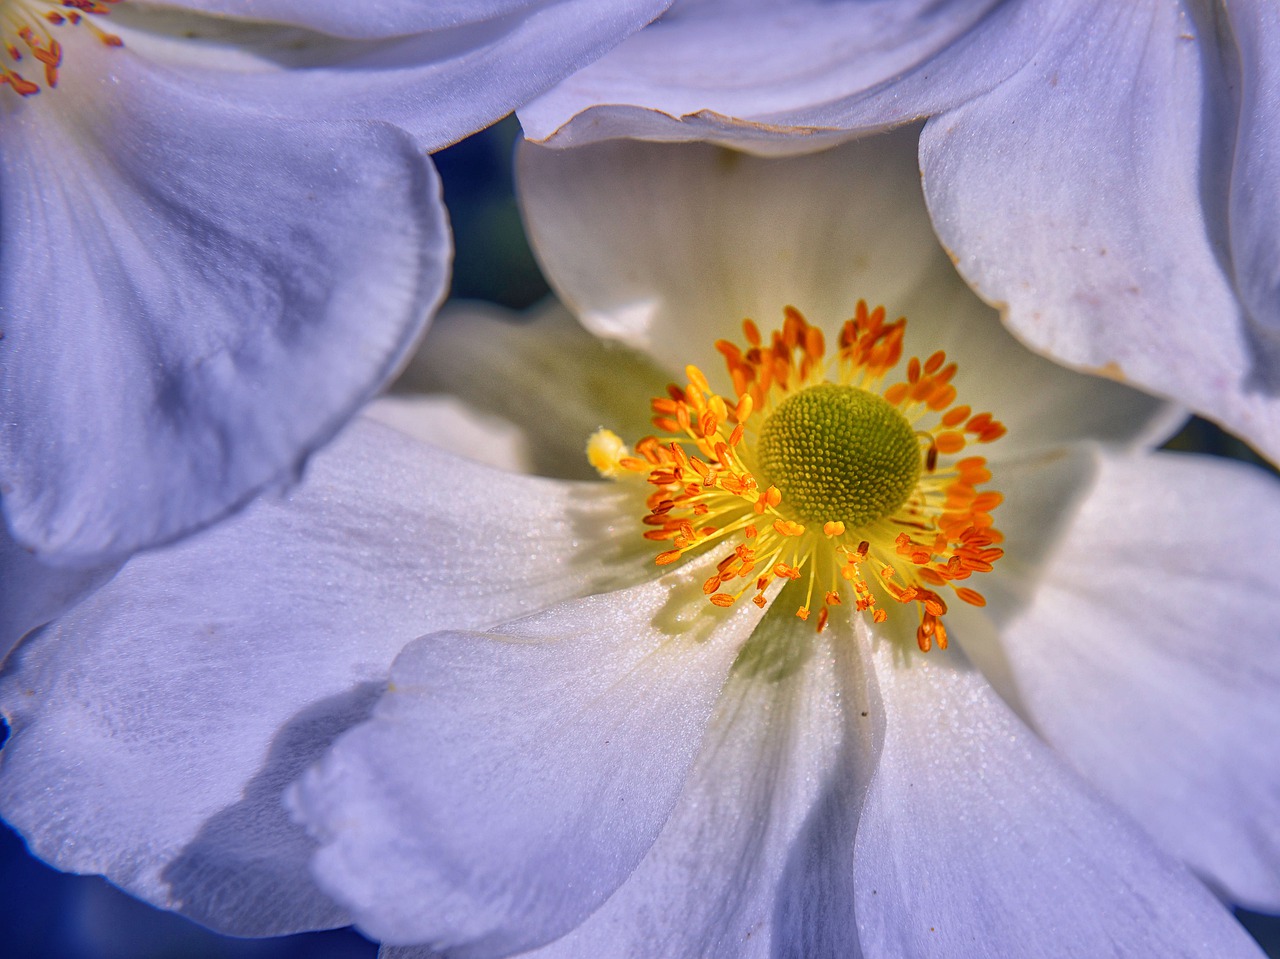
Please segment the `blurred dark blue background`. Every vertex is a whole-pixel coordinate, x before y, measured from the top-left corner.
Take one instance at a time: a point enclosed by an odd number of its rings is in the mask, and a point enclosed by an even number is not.
[[[174,915],[151,908],[122,893],[100,878],[65,875],[49,868],[27,854],[21,838],[0,823],[0,959],[375,959],[377,946],[349,929],[268,940],[239,940],[217,935]],[[490,300],[516,309],[532,305],[549,291],[525,241],[513,195],[510,158],[519,127],[511,119],[436,155],[454,228],[457,249],[451,296]],[[1248,448],[1203,421],[1193,421],[1170,446],[1258,461]],[[1272,957],[1280,958],[1280,918],[1242,914],[1241,919]]]

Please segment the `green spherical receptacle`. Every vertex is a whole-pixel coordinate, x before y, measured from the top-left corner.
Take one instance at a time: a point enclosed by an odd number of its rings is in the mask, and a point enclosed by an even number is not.
[[[804,523],[842,522],[849,528],[862,527],[894,512],[906,502],[917,484],[921,470],[921,449],[913,427],[897,409],[878,395],[853,386],[823,384],[806,389],[785,399],[764,422],[758,446],[758,462],[765,479],[782,493],[781,511]]]

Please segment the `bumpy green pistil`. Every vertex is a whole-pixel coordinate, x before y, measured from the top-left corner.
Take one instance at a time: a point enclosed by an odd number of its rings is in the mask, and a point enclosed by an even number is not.
[[[785,399],[765,421],[757,449],[760,472],[783,494],[782,510],[807,523],[841,522],[854,529],[891,514],[906,502],[917,483],[921,470],[921,449],[912,426],[900,412],[880,396],[850,385],[823,384],[806,389]]]

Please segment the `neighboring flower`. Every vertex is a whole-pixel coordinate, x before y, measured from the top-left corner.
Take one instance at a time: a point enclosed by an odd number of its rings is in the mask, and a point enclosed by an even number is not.
[[[1171,413],[1147,395],[1053,365],[1021,348],[957,277],[933,237],[914,176],[915,137],[896,134],[793,160],[762,161],[715,148],[612,144],[575,151],[525,151],[521,181],[534,242],[561,294],[591,329],[627,340],[671,372],[697,365],[672,394],[633,350],[596,345],[553,315],[531,329],[469,316],[439,325],[414,376],[453,383],[473,403],[416,425],[475,445],[498,413],[537,436],[588,437],[603,423],[629,438],[654,395],[661,433],[694,434],[681,454],[596,433],[590,456],[617,481],[567,482],[481,467],[376,424],[361,421],[315,457],[301,485],[179,545],[134,557],[114,579],[15,653],[0,695],[14,731],[0,767],[0,808],[37,854],[63,869],[101,872],[135,894],[223,929],[260,935],[355,920],[373,936],[475,957],[546,947],[545,956],[858,955],[1257,955],[1254,945],[1187,866],[1232,899],[1263,909],[1278,905],[1276,565],[1255,532],[1280,522],[1275,480],[1239,464],[1149,451],[1171,426]],[[826,481],[796,492],[804,469],[785,460],[806,432],[774,419],[799,398],[861,385],[887,426],[863,429],[868,445],[893,448],[876,485],[900,484],[883,503],[840,499]],[[307,879],[313,845],[280,805],[284,787],[328,751],[290,794],[290,806],[322,845]],[[777,342],[752,330],[794,308]],[[586,455],[572,450],[546,473],[577,473]],[[486,455],[520,454],[504,430]],[[857,310],[860,296],[892,311]]]
[[[136,549],[172,540],[235,509],[265,487],[290,483],[306,454],[327,440],[400,366],[446,287],[450,242],[434,170],[424,155],[488,124],[658,14],[668,0],[469,3],[187,0],[160,5],[112,0],[0,0],[0,136],[4,174],[0,194],[0,496],[12,538],[49,564],[106,569]]]
[[[743,3],[738,0],[685,0],[658,22],[520,112],[529,136],[564,146],[620,135],[662,139],[722,139],[776,150],[930,117],[919,144],[926,199],[938,234],[967,280],[1024,342],[1070,365],[1124,380],[1191,407],[1249,440],[1280,463],[1280,31],[1280,7],[1255,0],[1192,3],[1175,0],[1004,0]]]

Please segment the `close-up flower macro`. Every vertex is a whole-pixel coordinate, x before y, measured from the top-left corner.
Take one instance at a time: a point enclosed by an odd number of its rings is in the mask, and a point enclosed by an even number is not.
[[[17,959],[983,959],[1280,958],[1280,409],[1275,346],[1280,9],[1255,0],[306,0],[0,0],[0,955]]]
[[[1277,871],[1275,576],[1257,534],[1280,521],[1278,481],[1255,466],[1153,449],[1181,425],[1183,412],[1126,385],[1070,371],[1025,349],[962,281],[933,234],[914,165],[917,131],[907,130],[796,158],[764,159],[714,146],[615,142],[565,151],[523,147],[517,185],[534,249],[560,300],[521,322],[461,303],[445,311],[395,392],[314,457],[301,484],[177,545],[135,557],[103,588],[23,643],[11,658],[0,699],[13,731],[0,768],[0,810],[40,856],[61,869],[101,873],[132,894],[234,935],[273,935],[353,923],[392,956],[1259,956],[1229,906],[1280,907]]]
[[[0,276],[0,493],[14,556],[65,570],[49,597],[32,596],[31,582],[49,579],[39,570],[20,570],[0,584],[2,645],[115,568],[131,551],[180,537],[226,515],[263,490],[292,483],[302,463],[387,382],[412,350],[448,286],[450,235],[435,173],[426,155],[492,122],[662,12],[663,0],[596,0],[439,6],[412,2],[177,2],[5,0],[0,6],[3,179]]]

